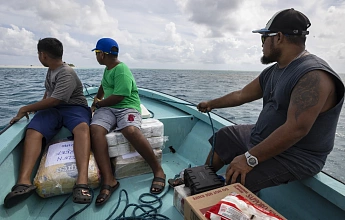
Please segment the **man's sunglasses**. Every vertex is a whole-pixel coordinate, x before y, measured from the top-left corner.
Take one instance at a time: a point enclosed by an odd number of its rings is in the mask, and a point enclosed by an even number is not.
[[[274,36],[275,36],[279,33],[267,33],[269,34],[265,34],[261,35],[261,40],[263,45],[264,43],[266,39],[266,38]]]

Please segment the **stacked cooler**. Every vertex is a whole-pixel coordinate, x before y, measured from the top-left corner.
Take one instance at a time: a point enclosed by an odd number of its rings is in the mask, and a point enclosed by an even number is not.
[[[122,134],[121,132],[115,131],[116,132],[111,132],[106,135],[107,140],[109,148],[109,154],[111,158],[112,163],[115,168],[115,177],[118,179],[152,172],[151,168],[145,160],[136,152],[134,148],[127,140]],[[163,123],[156,119],[150,118],[146,119],[143,119],[141,129],[141,131],[147,139],[150,144],[157,159],[161,164],[162,155],[162,151],[164,143],[168,139],[164,135],[164,127]]]

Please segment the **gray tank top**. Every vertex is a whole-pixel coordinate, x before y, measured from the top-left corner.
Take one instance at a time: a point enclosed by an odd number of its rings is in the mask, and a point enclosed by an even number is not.
[[[259,79],[261,87],[263,91],[263,109],[260,114],[257,122],[252,130],[251,139],[252,144],[256,145],[265,139],[275,130],[285,122],[287,118],[287,113],[291,95],[293,89],[301,77],[313,70],[322,70],[332,75],[335,79],[337,92],[338,102],[336,106],[326,112],[319,115],[310,131],[306,136],[293,146],[288,149],[281,154],[275,157],[279,161],[285,166],[299,179],[315,174],[321,171],[325,163],[327,156],[333,149],[336,129],[340,113],[344,100],[344,85],[340,78],[330,67],[325,61],[314,55],[311,54],[292,61],[285,70],[277,68],[277,64],[271,66],[267,68],[260,74]]]

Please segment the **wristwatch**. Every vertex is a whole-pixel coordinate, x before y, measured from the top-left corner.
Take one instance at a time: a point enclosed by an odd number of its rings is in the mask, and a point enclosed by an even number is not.
[[[246,161],[247,159],[247,164],[252,167],[256,167],[254,166],[258,165],[258,160],[255,156],[251,155],[248,151],[245,153]]]
[[[96,108],[97,109],[101,108],[100,107],[98,102],[94,105]]]

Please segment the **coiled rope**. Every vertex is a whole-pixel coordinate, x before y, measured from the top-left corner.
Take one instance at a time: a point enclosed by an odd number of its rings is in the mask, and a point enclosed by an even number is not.
[[[122,194],[123,192],[126,198],[125,200],[126,204],[126,205],[122,212],[113,220],[134,220],[132,219],[139,220],[170,220],[170,218],[164,215],[158,213],[159,209],[161,208],[163,204],[162,199],[169,191],[171,187],[169,185],[168,188],[161,196],[159,196],[149,193],[144,193],[140,195],[139,200],[140,204],[129,203],[128,195],[127,191],[123,189],[120,191],[119,198],[117,202],[117,206],[114,209],[106,219],[107,220],[111,219],[111,218],[118,209],[122,200]],[[129,216],[127,213],[131,207],[134,207],[132,212]],[[146,197],[150,197],[153,199],[149,200],[145,200],[144,198]],[[154,207],[153,204],[154,204],[158,202],[158,206]],[[141,210],[141,214],[136,213]]]

